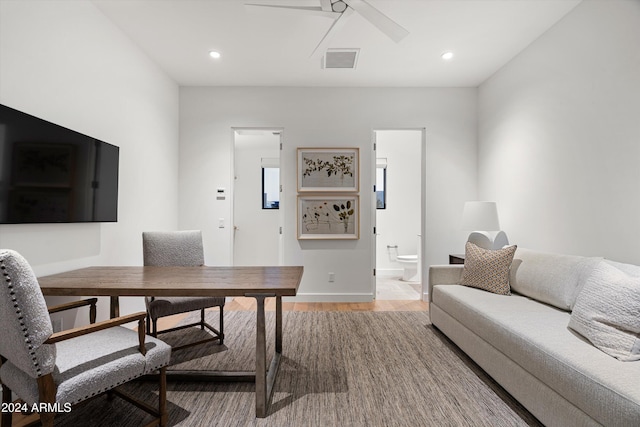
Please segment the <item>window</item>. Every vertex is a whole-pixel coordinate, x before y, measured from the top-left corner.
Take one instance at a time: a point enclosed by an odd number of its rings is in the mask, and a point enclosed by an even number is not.
[[[386,158],[384,159],[377,159],[376,178],[376,183],[375,187],[376,193],[376,209],[386,209]]]
[[[279,209],[279,197],[280,193],[279,177],[280,174],[279,167],[262,167],[262,209]]]

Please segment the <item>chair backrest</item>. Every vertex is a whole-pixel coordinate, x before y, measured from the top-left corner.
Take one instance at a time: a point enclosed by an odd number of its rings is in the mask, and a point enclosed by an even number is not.
[[[145,266],[200,266],[204,265],[204,255],[201,230],[190,230],[188,231],[150,232],[143,232],[143,254]]]
[[[0,335],[0,354],[17,367],[34,378],[50,373],[54,369],[56,352],[55,345],[43,344],[53,333],[52,325],[44,298],[34,273],[27,261],[17,251],[0,249],[0,258],[0,324],[2,328]]]

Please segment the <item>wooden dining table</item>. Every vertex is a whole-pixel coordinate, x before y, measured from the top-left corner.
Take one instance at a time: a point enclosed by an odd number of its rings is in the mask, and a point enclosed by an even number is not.
[[[303,274],[303,266],[229,267],[203,266],[199,267],[103,266],[84,268],[38,278],[43,294],[54,296],[110,296],[110,314],[112,318],[119,316],[119,296],[191,296],[248,297],[255,298],[257,303],[256,316],[256,363],[255,372],[243,373],[233,373],[214,371],[171,371],[174,376],[182,380],[219,381],[221,377],[227,380],[246,381],[255,381],[256,409],[256,417],[263,418],[267,416],[282,353],[282,297],[296,296]],[[265,298],[276,298],[275,321],[275,353],[267,369],[265,305]]]

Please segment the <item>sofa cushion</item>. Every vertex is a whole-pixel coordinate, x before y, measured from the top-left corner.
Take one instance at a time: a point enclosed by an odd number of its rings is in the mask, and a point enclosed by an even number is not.
[[[596,258],[555,254],[535,251],[521,248],[517,248],[510,273],[510,290],[567,311],[572,309],[576,298],[584,281],[589,275],[592,269],[602,258]]]
[[[605,425],[631,426],[640,425],[640,389],[637,385],[637,380],[640,376],[640,364],[620,362],[597,349],[577,334],[568,329],[569,313],[520,295],[502,296],[459,285],[435,285],[433,292],[433,303],[477,335],[594,419]]]
[[[608,354],[623,361],[635,361],[640,359],[640,277],[631,277],[615,267],[602,261],[596,266],[579,293],[568,326],[586,338],[598,348]]]
[[[509,278],[509,271],[516,248],[516,246],[510,246],[497,250],[491,250],[482,248],[468,241],[465,246],[465,261],[461,281],[462,285],[474,287],[498,294],[505,295],[510,295]]]

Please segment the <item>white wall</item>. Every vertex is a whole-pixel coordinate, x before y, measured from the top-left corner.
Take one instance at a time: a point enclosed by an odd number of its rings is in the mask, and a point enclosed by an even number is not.
[[[368,301],[372,299],[372,236],[373,184],[372,129],[413,128],[425,127],[427,131],[427,239],[425,256],[428,264],[448,263],[448,253],[460,253],[467,235],[459,228],[464,201],[476,198],[476,89],[383,88],[354,88],[182,87],[180,91],[180,202],[179,227],[202,229],[205,242],[206,262],[212,265],[224,265],[230,262],[230,249],[231,228],[218,229],[217,218],[230,218],[230,202],[216,200],[214,191],[218,187],[230,188],[231,174],[232,127],[282,127],[284,147],[281,157],[284,191],[282,205],[285,226],[284,245],[285,265],[304,265],[305,271],[298,299],[321,301]],[[296,147],[360,147],[361,175],[360,192],[362,210],[360,239],[356,241],[297,241],[296,236]],[[335,283],[328,282],[328,272],[335,272]]]
[[[38,276],[91,265],[142,265],[141,231],[151,229],[177,229],[178,133],[178,87],[153,64],[109,21],[90,2],[70,1],[12,1],[0,0],[0,103],[116,145],[120,147],[119,190],[119,219],[117,223],[81,224],[0,225],[0,247],[14,249],[23,254],[32,265]],[[122,303],[122,313],[144,309],[144,303],[138,299]],[[108,317],[108,312],[100,307],[100,317]]]
[[[596,1],[586,0],[479,88],[479,193],[482,198],[498,201],[502,226],[512,242],[525,247],[554,252],[603,256],[617,260],[640,264],[640,142],[640,1]]]
[[[418,236],[421,232],[421,170],[422,132],[418,130],[387,130],[376,132],[377,157],[387,159],[387,184],[386,191],[387,205],[386,209],[378,209],[376,219],[377,238],[376,247],[376,269],[378,275],[402,275],[403,265],[394,260],[397,255],[418,255]],[[388,246],[397,246],[397,249],[389,249]]]

